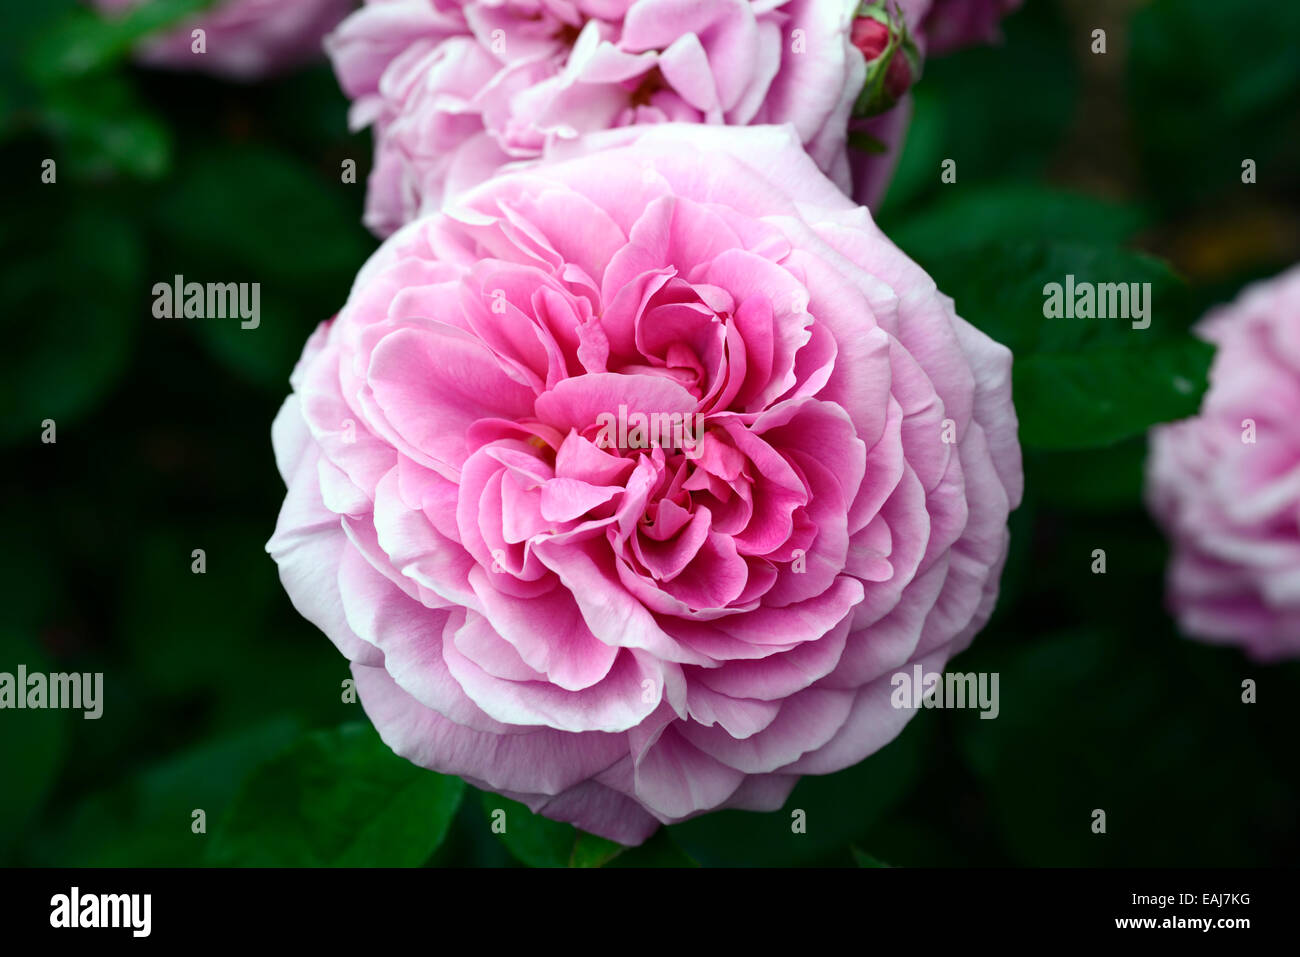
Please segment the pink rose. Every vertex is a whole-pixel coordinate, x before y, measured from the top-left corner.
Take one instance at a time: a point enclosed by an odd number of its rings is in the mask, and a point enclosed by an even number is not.
[[[934,0],[921,28],[926,37],[928,51],[933,55],[944,55],[965,47],[996,42],[1000,36],[999,24],[1001,19],[1021,6],[1024,0]]]
[[[1173,554],[1168,579],[1170,605],[1185,632],[1212,643],[1241,645],[1256,660],[1273,660],[1300,655],[1300,416],[1300,266],[1271,280],[1248,288],[1233,304],[1213,310],[1198,326],[1198,333],[1219,347],[1210,372],[1210,385],[1198,417],[1155,429],[1151,434],[1147,497],[1152,511],[1172,539]]]
[[[323,56],[322,40],[355,5],[354,0],[225,0],[192,20],[147,41],[137,51],[137,59],[151,66],[173,69],[192,69],[235,80],[250,81]],[[107,14],[121,13],[149,0],[91,0],[95,7]],[[204,29],[205,52],[194,52],[192,30]]]
[[[483,0],[371,0],[326,40],[342,87],[353,100],[353,126],[374,126],[376,153],[368,190],[366,225],[383,236],[423,213],[438,210],[452,193],[487,180],[502,165],[541,157],[553,143],[614,127],[674,121],[719,125],[793,124],[806,151],[845,192],[853,189],[846,139],[850,111],[863,85],[866,65],[848,37],[858,0],[520,0],[508,4]],[[857,185],[863,198],[880,194],[890,167],[878,167]]]
[[[345,308],[310,338],[272,435],[288,493],[269,548],[293,603],[350,658],[361,701],[385,741],[399,754],[615,840],[637,844],[658,826],[720,807],[778,809],[801,774],[833,772],[859,761],[892,739],[913,713],[891,705],[891,675],[914,664],[938,670],[989,618],[1022,481],[1008,351],[956,316],[952,302],[807,157],[797,128],[664,125],[607,132],[572,144],[575,156],[496,178],[392,236],[360,272]]]

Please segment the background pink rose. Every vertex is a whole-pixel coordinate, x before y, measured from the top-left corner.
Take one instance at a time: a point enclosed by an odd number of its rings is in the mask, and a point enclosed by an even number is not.
[[[327,41],[342,88],[353,100],[352,124],[375,127],[376,155],[369,186],[366,223],[383,236],[421,213],[439,209],[447,195],[485,180],[504,163],[538,158],[552,142],[627,124],[677,121],[737,125],[792,122],[805,149],[843,191],[852,189],[845,139],[849,114],[866,74],[863,59],[848,40],[857,0],[777,0],[768,4],[731,0],[528,0],[508,4],[469,0],[371,0]]]
[[[170,31],[149,39],[137,51],[137,58],[150,66],[206,72],[233,80],[251,81],[323,56],[322,40],[356,4],[354,0],[222,0],[214,8]],[[119,13],[149,0],[91,0],[98,9],[107,14]],[[206,30],[206,53],[193,53],[191,31],[197,27]]]
[[[345,308],[309,340],[272,435],[288,494],[269,548],[293,603],[351,659],[361,701],[388,745],[410,760],[522,801],[541,813],[632,844],[657,826],[718,807],[779,808],[800,774],[829,772],[857,762],[893,738],[913,712],[890,706],[890,675],[914,661],[935,669],[966,645],[991,612],[1022,481],[1007,352],[955,315],[951,301],[814,167],[793,127],[733,130],[678,124],[608,133],[573,145],[577,158],[498,178],[392,236],[361,271]],[[618,409],[703,415],[706,434],[694,458],[673,447],[602,449],[596,423]]]
[[[365,223],[383,237],[422,213],[438,210],[453,193],[484,181],[503,165],[540,158],[555,142],[624,125],[669,122],[738,125],[792,123],[813,161],[844,191],[868,206],[880,201],[893,170],[910,110],[908,100],[881,116],[851,122],[851,114],[867,73],[862,55],[849,38],[859,0],[524,0],[508,4],[479,0],[370,0],[327,40],[342,88],[353,100],[352,126],[373,126],[377,147],[368,189]],[[925,0],[903,0],[896,7],[922,53],[927,31],[938,30],[946,47],[989,34],[996,18]],[[882,153],[845,148],[850,128],[879,142]]]
[[[1239,645],[1255,659],[1272,660],[1300,654],[1300,414],[1300,266],[1271,280],[1248,288],[1233,304],[1213,310],[1198,327],[1199,334],[1219,347],[1210,372],[1210,386],[1198,417],[1153,430],[1148,468],[1148,502],[1172,540],[1173,555],[1168,577],[1170,605],[1186,633],[1212,642]]]
[[[930,55],[943,55],[971,45],[994,42],[1000,37],[999,24],[1002,18],[1020,7],[1024,0],[933,0],[926,12],[921,29]]]

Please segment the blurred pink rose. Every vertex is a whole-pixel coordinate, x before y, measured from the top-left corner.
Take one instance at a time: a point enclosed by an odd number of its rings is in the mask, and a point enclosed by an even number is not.
[[[890,66],[890,89],[900,106],[878,116],[850,120],[867,73],[862,53],[860,0],[369,0],[326,40],[343,90],[354,100],[351,117],[354,128],[373,126],[376,146],[364,220],[381,237],[421,214],[438,210],[452,194],[485,181],[501,167],[542,157],[555,142],[614,127],[677,121],[719,125],[793,124],[813,161],[844,191],[870,207],[880,201],[894,168],[911,108],[904,92],[918,71],[898,57]],[[906,25],[919,54],[925,52],[927,31],[933,30],[945,46],[996,35],[996,17],[985,10],[998,4],[961,0],[978,13],[952,2],[902,0],[885,6]],[[877,141],[879,152],[846,147],[850,126],[856,135]]]
[[[143,43],[136,54],[139,61],[156,67],[204,72],[239,81],[254,80],[323,56],[322,40],[356,4],[354,0],[221,0],[212,9]],[[97,9],[106,14],[116,14],[146,3],[150,0],[90,0]],[[193,51],[192,29],[205,30],[205,53]]]
[[[438,210],[450,194],[488,179],[502,164],[538,158],[554,142],[613,127],[673,121],[735,125],[793,123],[807,152],[844,192],[853,188],[845,142],[850,112],[865,78],[865,64],[848,37],[858,0],[521,0],[505,3],[482,0],[371,0],[326,40],[342,87],[353,100],[353,126],[375,126],[376,154],[369,185],[366,224],[383,236],[422,213]]]
[[[1008,352],[955,315],[952,302],[808,159],[796,128],[669,124],[608,132],[570,144],[573,156],[496,178],[392,236],[360,272],[345,308],[310,339],[272,432],[278,465],[289,490],[269,548],[293,603],[349,657],[362,703],[384,739],[398,754],[614,840],[637,844],[658,826],[720,807],[779,809],[800,774],[839,771],[891,741],[913,712],[891,706],[891,675],[916,662],[933,671],[966,646],[991,613],[1022,481]],[[656,429],[669,415],[691,431]]]
[[[999,25],[1002,18],[1020,7],[1024,0],[934,0],[923,20],[921,30],[925,37],[928,51],[931,55],[940,56],[971,45],[997,42],[1000,37]]]
[[[1173,555],[1169,575],[1169,602],[1184,631],[1212,643],[1239,645],[1256,660],[1273,660],[1300,654],[1300,425],[1300,267],[1248,289],[1230,305],[1211,311],[1197,331],[1218,347],[1201,413],[1195,418],[1153,430],[1148,467],[1148,502],[1172,540]]]

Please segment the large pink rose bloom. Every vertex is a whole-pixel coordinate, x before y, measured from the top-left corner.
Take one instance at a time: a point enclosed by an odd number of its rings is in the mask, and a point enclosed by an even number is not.
[[[355,7],[355,0],[222,0],[214,8],[144,43],[136,52],[137,60],[155,67],[206,72],[229,79],[245,81],[257,79],[323,56],[322,39]],[[117,14],[150,0],[91,0],[95,7],[107,14]],[[205,53],[193,52],[192,32],[196,27],[205,30]]]
[[[502,164],[539,158],[555,141],[619,126],[673,121],[736,125],[792,122],[805,149],[843,191],[853,188],[845,144],[850,112],[862,86],[867,68],[848,37],[858,0],[445,0],[371,0],[326,41],[342,87],[353,100],[353,126],[373,125],[377,147],[364,221],[383,236],[424,212],[436,211],[454,192],[487,180]]]
[[[350,658],[361,701],[383,738],[398,754],[614,840],[637,844],[658,826],[720,807],[779,809],[800,774],[832,772],[857,762],[892,739],[913,713],[890,706],[890,676],[915,662],[936,670],[970,641],[992,611],[1022,477],[1006,350],[956,316],[951,302],[808,159],[796,128],[665,125],[608,133],[575,144],[576,156],[497,178],[393,235],[360,272],[346,306],[309,340],[272,435],[288,494],[269,548],[293,603]],[[649,441],[635,432],[639,414],[691,425]]]
[[[1213,643],[1238,645],[1258,661],[1300,656],[1300,292],[1300,266],[1272,280],[1249,288],[1232,304],[1209,313],[1197,331],[1219,347],[1210,372],[1210,386],[1198,417],[1153,430],[1148,467],[1148,498],[1152,511],[1172,538],[1173,556],[1168,578],[1170,604],[1185,632]]]

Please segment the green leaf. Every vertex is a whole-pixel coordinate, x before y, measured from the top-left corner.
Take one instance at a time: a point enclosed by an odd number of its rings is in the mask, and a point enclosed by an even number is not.
[[[973,47],[945,57],[927,59],[924,74],[914,89],[914,118],[883,211],[893,212],[928,195],[964,189],[980,180],[1034,177],[1055,159],[1076,111],[1077,69],[1070,49],[1077,33],[1063,22],[1055,4],[1029,3],[1003,23],[1006,43]],[[940,183],[941,164],[946,158],[956,161],[957,184]]]
[[[1255,190],[1282,190],[1300,180],[1300,60],[1296,50],[1300,31],[1300,4],[1261,0],[1156,0],[1137,9],[1132,20],[1127,66],[1133,121],[1148,189],[1172,208],[1223,202],[1244,203]],[[1258,163],[1258,185],[1242,184],[1242,161],[1250,157]]]
[[[920,258],[942,290],[953,297],[958,313],[1011,350],[1015,356],[1014,393],[1023,441],[1026,446],[1053,449],[1095,448],[1136,435],[1153,425],[1196,413],[1213,349],[1188,334],[1192,314],[1188,289],[1163,261],[1121,247],[1080,242],[996,241],[980,246],[935,248]],[[1137,284],[1145,303],[1147,328],[1134,328],[1135,310],[1130,306],[1129,315],[1086,318],[1047,314],[1050,297],[1059,295],[1063,312],[1070,281],[1075,287]],[[1116,224],[1097,214],[1073,227],[1081,233],[1102,236]],[[1021,228],[1046,232],[1049,221],[1020,213]],[[934,221],[915,231],[913,241],[942,232]]]
[[[1265,848],[1294,834],[1294,811],[1287,787],[1279,787],[1277,754],[1292,733],[1293,683],[1281,671],[1246,666],[1236,652],[1204,647],[1174,636],[1156,601],[1140,604],[1122,599],[1131,574],[1120,570],[1133,556],[1095,528],[1090,541],[1111,546],[1111,571],[1103,576],[1088,573],[1088,553],[1079,555],[1067,584],[1094,607],[1115,606],[1114,625],[1090,623],[1070,632],[1040,635],[981,664],[1000,671],[1000,713],[996,720],[973,720],[956,724],[958,745],[982,792],[980,819],[993,829],[994,844],[1018,864],[1033,866],[1249,866],[1267,856]],[[1241,703],[1241,680],[1252,676],[1284,697],[1251,706]],[[1158,595],[1159,576],[1139,579],[1139,588]],[[1106,833],[1093,832],[1094,810],[1106,813]]]
[[[194,833],[194,810],[203,810],[209,834],[231,801],[242,779],[258,764],[280,752],[299,735],[296,721],[279,719],[179,753],[128,777],[125,781],[85,798],[50,831],[36,838],[28,856],[46,866],[85,867],[154,867],[199,865],[211,838],[208,833]]]
[[[920,775],[928,740],[932,737],[935,712],[925,712],[915,717],[895,740],[854,767],[831,775],[803,777],[781,811],[766,813],[725,810],[704,815],[667,828],[671,836],[691,857],[707,866],[789,866],[793,864],[827,864],[841,860],[845,846],[866,836],[870,829],[907,796]],[[804,811],[805,831],[794,831],[792,812]]]
[[[482,795],[482,807],[487,819],[487,824],[515,858],[530,867],[543,868],[576,867],[670,867],[697,866],[695,861],[673,842],[666,829],[661,828],[639,847],[629,848],[615,842],[582,831],[569,824],[552,820],[533,813],[524,805],[484,791]],[[505,831],[498,830],[503,823]]]
[[[157,179],[166,173],[171,163],[172,145],[170,132],[162,120],[146,107],[125,76],[114,74],[68,81],[47,91],[39,111],[41,127],[60,144],[59,159],[60,171],[84,179],[101,179],[118,172],[143,179]]]
[[[661,827],[642,844],[633,848],[627,848],[607,865],[614,868],[692,868],[701,866],[674,839],[669,829]]]
[[[851,846],[850,850],[855,861],[859,867],[866,868],[887,868],[890,866],[855,846]]]
[[[33,206],[0,224],[0,254],[7,268],[0,272],[0,299],[5,305],[0,327],[8,346],[0,360],[0,379],[4,379],[5,401],[0,404],[0,441],[39,442],[43,419],[54,419],[62,442],[73,419],[91,406],[123,371],[129,358],[136,303],[141,293],[143,249],[134,225],[84,195],[48,185],[52,207]]]
[[[177,181],[155,207],[154,218],[166,248],[159,264],[160,279],[171,281],[180,274],[186,282],[235,282],[257,284],[259,314],[256,326],[245,327],[239,316],[157,320],[182,324],[223,363],[243,377],[280,394],[311,330],[337,312],[346,300],[352,279],[374,245],[349,207],[351,186],[327,179],[299,161],[277,151],[251,146],[235,149],[222,146],[201,152],[179,169]]]
[[[77,0],[44,0],[38,3],[0,3],[0,34],[6,41],[0,44],[0,101],[8,101],[0,104],[0,132],[6,133],[16,125],[12,112],[37,100],[39,93],[30,77],[29,52],[46,32],[56,28],[61,19],[70,13],[84,17],[85,11]]]
[[[248,145],[241,148],[215,147],[193,157],[179,172],[178,182],[160,201],[157,215],[160,230],[179,250],[248,270],[254,280],[286,279],[301,282],[329,277],[345,294],[356,269],[372,247],[372,241],[344,204],[345,191],[351,189],[337,178],[329,182],[295,158],[268,148]],[[341,284],[335,272],[347,273]]]
[[[1057,506],[1098,511],[1139,506],[1141,502],[1146,451],[1145,436],[1138,436],[1110,447],[1083,450],[1049,451],[1030,448],[1025,453],[1026,487],[1046,503]]]
[[[945,249],[936,254],[917,257],[943,292],[953,298],[958,314],[1010,349],[1019,358],[1040,353],[1067,353],[1096,344],[1135,349],[1153,338],[1184,335],[1190,324],[1189,294],[1183,282],[1162,260],[1118,246],[1081,242],[1029,240],[998,240],[983,245]],[[1149,284],[1149,328],[1135,330],[1130,319],[1115,317],[1106,318],[1050,317],[1046,313],[1050,283],[1064,288],[1070,275],[1077,289],[1083,283]]]
[[[483,809],[492,830],[516,859],[531,867],[569,867],[577,836],[577,830],[571,825],[534,814],[524,805],[488,792],[483,792],[481,797]]]
[[[1056,244],[1072,243],[1112,246],[1125,242],[1147,223],[1148,218],[1142,211],[1087,195],[1040,185],[1016,182],[970,186],[954,192],[939,194],[934,201],[904,215],[880,216],[881,227],[897,245],[921,263],[940,264],[947,256],[994,242]]]
[[[1214,350],[1208,343],[1188,337],[1131,349],[1094,349],[1072,354],[1036,354],[1015,361],[1013,390],[1020,422],[1020,437],[1023,445],[1049,449],[1078,449],[1102,446],[1146,432],[1152,425],[1188,417],[1198,411]]]
[[[132,653],[135,676],[158,692],[187,695],[219,683],[244,681],[249,659],[259,654],[257,635],[263,633],[268,610],[280,591],[262,551],[265,528],[228,523],[220,526],[207,522],[190,526],[183,536],[175,531],[148,530],[123,546],[122,560],[126,574],[121,613],[122,627]],[[203,550],[204,572],[193,572],[193,550]]]
[[[4,782],[0,789],[0,860],[15,840],[21,836],[48,796],[60,770],[66,752],[68,737],[67,723],[71,715],[82,721],[81,713],[50,709],[34,710],[4,710],[0,715],[4,730],[0,737],[0,766],[3,770]],[[65,670],[60,668],[51,669],[47,656],[31,639],[6,630],[0,631],[0,672],[11,675],[16,683],[18,666],[25,665],[28,674]],[[26,688],[14,688],[16,694],[26,694]]]
[[[463,794],[463,781],[422,769],[391,752],[368,723],[349,723],[334,730],[311,733],[253,772],[245,783],[214,840],[209,863],[227,866],[419,866],[440,846]]]
[[[433,868],[509,868],[521,866],[485,824],[481,799],[482,792],[467,783],[466,788],[455,818],[449,827],[447,836],[437,852],[424,865]]]
[[[578,831],[570,857],[569,866],[582,868],[604,866],[616,858],[627,849],[616,842],[580,831]]]
[[[216,360],[242,378],[280,392],[286,389],[288,377],[306,340],[318,323],[333,314],[343,305],[345,294],[329,305],[322,304],[318,310],[309,314],[302,307],[302,299],[293,294],[298,281],[261,282],[258,297],[258,318],[256,327],[245,328],[242,319],[236,317],[181,320],[190,323],[189,329]],[[185,272],[186,281],[195,273]]]
[[[103,69],[123,59],[137,42],[152,33],[172,27],[213,4],[214,0],[151,0],[114,15],[84,9],[72,10],[44,32],[32,46],[28,59],[28,67],[32,76],[40,82],[53,82],[72,77],[80,77]]]

